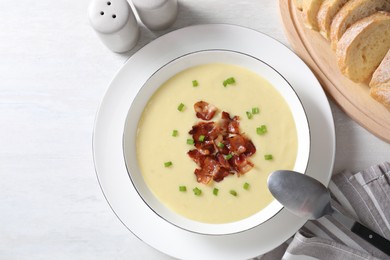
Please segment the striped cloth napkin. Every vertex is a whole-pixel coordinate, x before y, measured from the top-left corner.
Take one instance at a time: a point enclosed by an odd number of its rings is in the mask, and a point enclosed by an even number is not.
[[[349,215],[385,238],[390,240],[390,163],[386,162],[354,174],[348,171],[343,172],[332,177],[329,187],[332,194],[332,201],[333,205],[345,214]],[[271,260],[284,259],[288,260],[339,259],[345,260],[368,259],[390,259],[390,257],[378,249],[356,235],[347,229],[331,216],[326,216],[316,220],[307,222],[291,239],[272,251],[254,259],[263,260]]]

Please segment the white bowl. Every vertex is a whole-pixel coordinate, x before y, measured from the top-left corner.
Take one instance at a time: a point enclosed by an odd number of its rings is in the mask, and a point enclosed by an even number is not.
[[[150,77],[137,94],[129,110],[126,120],[123,136],[123,148],[125,161],[129,175],[133,184],[140,196],[149,207],[160,217],[174,225],[189,231],[202,234],[215,235],[223,235],[241,232],[262,224],[271,218],[281,210],[283,206],[275,200],[259,212],[247,218],[235,222],[220,224],[211,224],[199,222],[186,218],[174,212],[162,204],[152,193],[147,186],[139,169],[136,154],[136,138],[138,123],[141,117],[142,113],[150,98],[164,82],[180,72],[194,66],[210,63],[223,63],[237,65],[248,69],[256,73],[273,85],[285,100],[292,112],[297,130],[298,144],[298,148],[296,161],[293,170],[298,172],[305,173],[308,164],[310,151],[310,135],[307,117],[302,105],[297,95],[294,90],[286,80],[274,69],[260,60],[245,54],[232,51],[218,50],[208,50],[191,53],[174,60],[162,67]]]

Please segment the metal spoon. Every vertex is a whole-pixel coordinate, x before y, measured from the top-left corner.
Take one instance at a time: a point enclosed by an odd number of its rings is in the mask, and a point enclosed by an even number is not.
[[[388,255],[390,255],[390,241],[389,241],[373,231],[352,219],[342,214],[331,205],[331,199],[329,190],[319,181],[307,175],[292,171],[284,170],[272,172],[268,178],[268,187],[272,195],[284,206],[295,215],[309,219],[317,219],[327,215],[331,215],[347,228]]]

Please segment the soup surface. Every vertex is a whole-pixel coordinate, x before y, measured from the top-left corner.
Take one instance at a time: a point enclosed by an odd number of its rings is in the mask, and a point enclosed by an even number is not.
[[[137,140],[137,160],[145,182],[155,196],[167,207],[179,214],[190,219],[207,223],[226,223],[241,220],[254,214],[264,208],[273,200],[266,183],[268,175],[273,171],[279,169],[293,169],[297,153],[297,133],[292,114],[287,104],[277,90],[264,79],[257,74],[245,68],[234,65],[213,63],[193,67],[179,73],[164,83],[151,98],[144,110],[138,125]],[[193,125],[203,120],[196,117],[194,109],[194,104],[199,101],[204,101],[215,106],[219,109],[211,121],[219,121],[222,111],[228,112],[232,116],[239,116],[240,132],[245,134],[255,145],[257,151],[249,159],[255,165],[251,170],[241,175],[230,175],[219,182],[213,181],[207,184],[198,183],[194,171],[198,166],[186,153],[194,148],[194,144],[188,144],[187,139],[193,138],[189,133]],[[233,77],[235,82],[224,86],[223,82],[227,79]],[[258,133],[257,129],[263,125],[267,127],[266,133]],[[181,105],[182,110],[177,108]]]

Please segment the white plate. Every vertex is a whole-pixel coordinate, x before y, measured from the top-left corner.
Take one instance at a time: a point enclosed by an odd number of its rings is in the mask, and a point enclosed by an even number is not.
[[[142,240],[158,250],[176,258],[185,259],[247,259],[264,253],[274,248],[290,237],[304,224],[305,220],[298,218],[284,209],[267,222],[244,232],[221,236],[203,235],[187,231],[177,227],[162,219],[151,210],[139,196],[132,183],[127,172],[123,154],[122,138],[126,117],[132,101],[139,90],[152,74],[168,62],[186,54],[203,50],[229,50],[245,53],[263,61],[281,73],[296,91],[306,111],[310,127],[311,141],[311,149],[309,163],[306,173],[325,184],[329,182],[333,168],[335,149],[334,123],[328,101],[321,87],[312,72],[298,57],[282,44],[265,35],[250,29],[231,25],[213,24],[215,25],[201,25],[184,28],[165,35],[152,42],[133,55],[115,76],[101,104],[96,118],[93,141],[93,148],[96,172],[102,189],[108,202],[115,213],[127,228]]]

